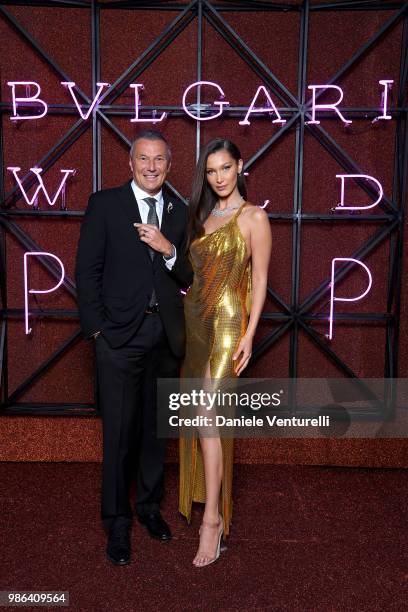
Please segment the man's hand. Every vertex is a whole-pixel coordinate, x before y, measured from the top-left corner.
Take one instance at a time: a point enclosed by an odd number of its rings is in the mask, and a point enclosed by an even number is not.
[[[163,256],[170,257],[173,253],[173,246],[171,242],[165,238],[158,228],[154,225],[150,224],[134,223],[134,227],[138,230],[140,240],[144,242],[151,248],[162,254]]]

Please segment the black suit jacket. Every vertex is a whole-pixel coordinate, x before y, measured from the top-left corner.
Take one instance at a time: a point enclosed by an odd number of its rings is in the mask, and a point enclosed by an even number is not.
[[[146,244],[141,241],[133,223],[142,221],[130,181],[121,187],[99,191],[91,195],[82,225],[77,253],[76,272],[79,311],[82,329],[87,337],[100,330],[112,348],[124,345],[136,332],[142,321],[154,287],[158,301],[160,314],[172,352],[178,357],[184,354],[185,335],[184,316],[181,288],[190,286],[192,279],[192,268],[185,253],[187,208],[181,201],[163,191],[164,204],[161,231],[167,239],[177,247],[177,258],[172,270],[168,270],[161,254],[156,253],[152,261]]]

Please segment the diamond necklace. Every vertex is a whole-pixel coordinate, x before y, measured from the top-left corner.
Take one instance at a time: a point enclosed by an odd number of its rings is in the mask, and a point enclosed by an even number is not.
[[[211,215],[215,216],[220,217],[227,215],[231,211],[239,209],[244,198],[241,195],[241,201],[240,203],[233,206],[227,207],[226,208],[221,210],[221,209],[214,207],[211,212]]]

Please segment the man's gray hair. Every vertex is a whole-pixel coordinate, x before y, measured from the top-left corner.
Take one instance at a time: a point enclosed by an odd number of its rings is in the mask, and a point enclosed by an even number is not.
[[[170,163],[171,157],[171,150],[169,144],[167,140],[161,132],[154,130],[146,130],[139,132],[133,141],[131,145],[130,152],[130,156],[132,159],[135,147],[135,146],[138,141],[142,139],[153,140],[151,141],[159,140],[165,143],[167,150],[167,159]]]

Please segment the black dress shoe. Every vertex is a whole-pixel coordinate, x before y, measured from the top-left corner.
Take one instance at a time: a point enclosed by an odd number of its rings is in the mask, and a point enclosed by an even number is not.
[[[130,527],[125,525],[120,525],[118,526],[112,526],[109,532],[107,547],[106,552],[108,558],[114,565],[126,565],[130,563],[130,556],[131,552],[129,531],[130,533]]]
[[[167,541],[171,539],[172,535],[169,527],[162,517],[160,513],[156,511],[145,515],[139,515],[138,518],[139,522],[146,527],[148,532],[151,537],[163,541]]]

